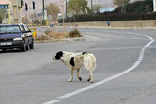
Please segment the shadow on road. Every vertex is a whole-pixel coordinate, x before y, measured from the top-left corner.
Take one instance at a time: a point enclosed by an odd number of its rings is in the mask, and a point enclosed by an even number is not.
[[[12,53],[23,52],[19,49],[8,49],[5,51],[0,50],[0,53]]]

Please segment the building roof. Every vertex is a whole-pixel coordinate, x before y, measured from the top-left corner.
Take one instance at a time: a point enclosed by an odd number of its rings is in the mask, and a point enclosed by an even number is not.
[[[10,4],[10,2],[6,0],[0,0],[0,5],[6,4]]]

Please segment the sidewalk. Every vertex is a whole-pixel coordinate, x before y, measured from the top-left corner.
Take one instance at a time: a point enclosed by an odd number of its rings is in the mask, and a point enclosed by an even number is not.
[[[152,29],[156,30],[156,27],[119,27],[105,26],[79,26],[76,28],[86,28],[99,29]],[[56,26],[53,28],[63,28],[63,26]],[[74,26],[66,26],[66,28],[74,28]]]

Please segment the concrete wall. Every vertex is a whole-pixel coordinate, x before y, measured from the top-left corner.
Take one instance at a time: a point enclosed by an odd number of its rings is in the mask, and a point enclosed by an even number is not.
[[[149,20],[141,21],[143,20],[140,20],[136,21],[110,21],[110,26],[115,27],[152,27],[150,26],[155,27],[156,25],[156,20]],[[67,26],[75,26],[77,23],[79,27],[80,26],[108,26],[106,21],[97,21],[95,22],[80,22],[70,23],[66,23]]]

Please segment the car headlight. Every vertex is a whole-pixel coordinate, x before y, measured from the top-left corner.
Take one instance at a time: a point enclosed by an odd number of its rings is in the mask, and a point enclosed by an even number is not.
[[[23,33],[21,37],[24,38],[25,36]]]
[[[23,38],[21,37],[16,38],[12,39],[15,41],[19,40],[23,40]]]

